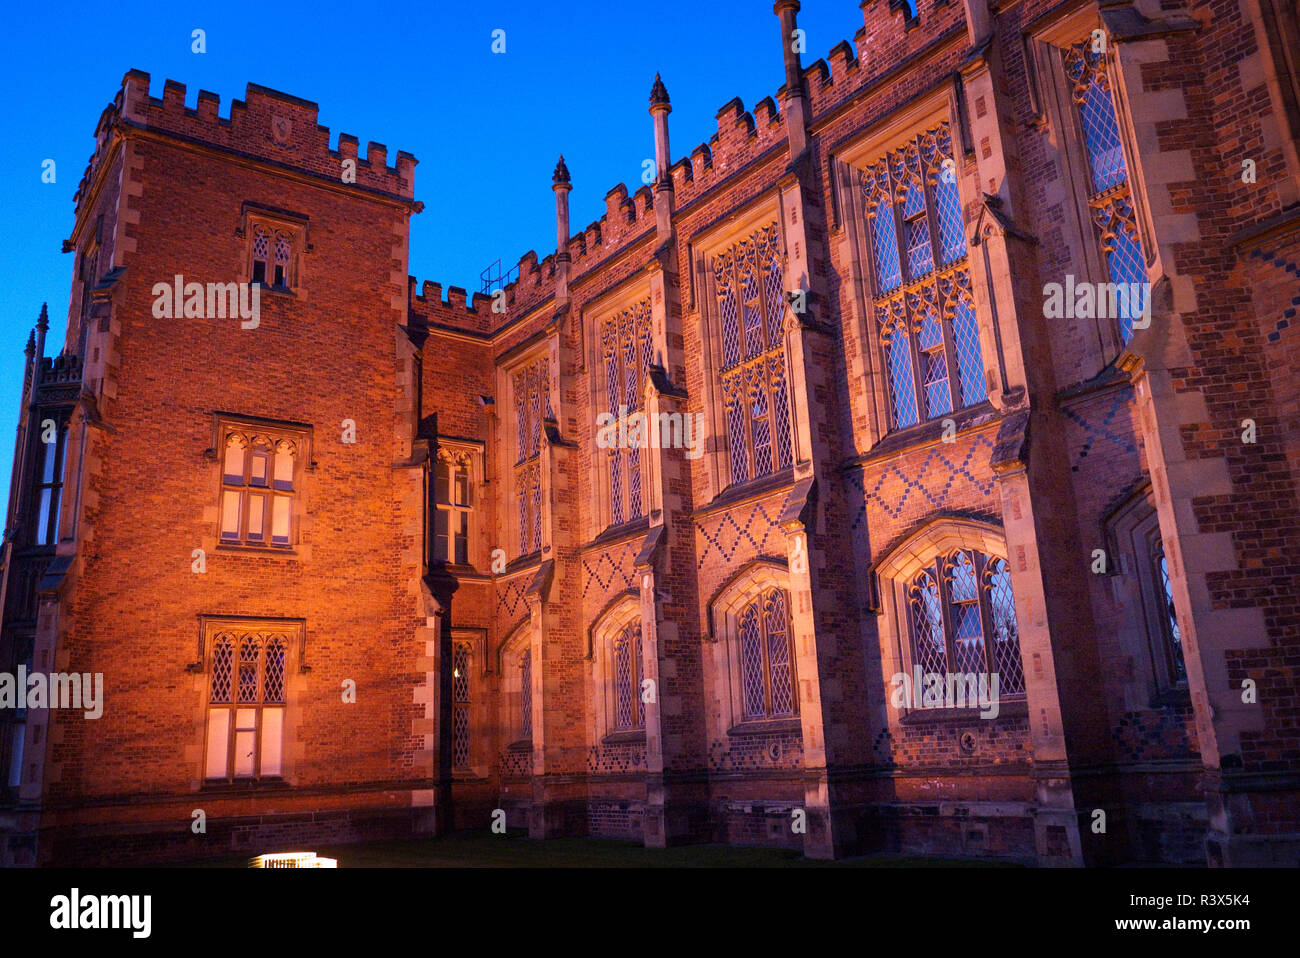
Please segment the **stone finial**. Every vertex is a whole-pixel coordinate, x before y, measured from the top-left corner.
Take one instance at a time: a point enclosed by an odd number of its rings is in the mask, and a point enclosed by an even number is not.
[[[49,327],[48,311],[47,304],[43,302],[37,324],[37,329],[41,331],[48,331]]]
[[[561,154],[558,161],[553,174],[553,184],[557,186],[562,185],[568,186],[571,182],[570,173]]]
[[[650,109],[653,113],[657,107],[662,107],[671,113],[671,107],[668,93],[660,75],[657,72],[650,96]]]
[[[27,358],[29,360],[35,356],[35,335],[34,330],[29,332],[29,337],[24,351]]]

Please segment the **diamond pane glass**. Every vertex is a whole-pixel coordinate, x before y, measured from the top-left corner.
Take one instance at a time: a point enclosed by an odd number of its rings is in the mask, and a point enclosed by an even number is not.
[[[751,418],[754,458],[754,470],[753,474],[755,478],[770,474],[772,470],[772,464],[768,400],[765,384],[759,381],[754,383],[751,392],[750,414]]]
[[[227,704],[231,703],[233,662],[233,645],[229,638],[220,638],[214,647],[212,669],[210,701],[214,704]]]
[[[636,680],[634,686],[636,694],[637,716],[637,727],[645,728],[645,702],[641,692],[644,676],[643,644],[640,625],[635,623],[632,627],[635,638],[633,652],[634,673]]]
[[[1126,167],[1114,108],[1110,91],[1102,84],[1106,83],[1104,72],[1093,72],[1079,109],[1092,176],[1093,192],[1100,193],[1127,180]],[[1086,56],[1097,56],[1089,52]]]
[[[957,302],[954,308],[952,325],[955,349],[957,356],[963,406],[969,406],[984,401],[987,397],[987,387],[985,382],[982,355],[974,310],[969,301],[964,298]]]
[[[770,714],[774,716],[792,715],[796,712],[788,617],[784,591],[778,589],[768,593],[764,605],[764,625],[766,632],[770,677],[771,705]]]
[[[632,650],[630,645],[628,632],[626,628],[616,639],[614,643],[615,726],[619,729],[627,729],[633,727],[634,699]]]
[[[782,323],[784,318],[785,300],[781,265],[778,259],[774,258],[768,267],[765,291],[768,319],[767,325],[768,333],[768,348],[774,348],[782,344]]]
[[[729,447],[729,457],[732,483],[744,482],[749,478],[747,441],[745,431],[745,415],[743,391],[744,387],[741,376],[737,373],[725,378],[723,384],[727,415]]]
[[[936,582],[931,572],[922,572],[913,582],[910,592],[910,607],[912,632],[912,662],[920,667],[923,673],[946,672],[947,659],[940,601]]]
[[[453,706],[452,721],[452,747],[453,767],[463,769],[470,767],[470,706],[461,704]]]
[[[611,503],[612,523],[617,524],[622,523],[625,519],[623,503],[622,469],[622,455],[618,449],[611,449],[608,453],[609,472],[611,495]]]
[[[1121,336],[1125,344],[1132,338],[1134,319],[1141,317],[1146,307],[1143,285],[1147,279],[1142,250],[1131,227],[1127,225],[1115,233],[1107,251],[1107,264],[1112,280],[1116,285]]]
[[[521,676],[521,731],[523,739],[531,739],[532,733],[532,661],[531,650],[527,650],[522,655],[520,660]]]
[[[882,203],[876,210],[872,222],[872,236],[875,255],[876,287],[877,295],[884,295],[898,287],[902,283],[896,227],[893,211],[889,205]]]
[[[940,235],[940,265],[948,265],[966,256],[967,249],[961,216],[959,195],[956,183],[947,183],[941,178],[934,188],[937,218]]]
[[[887,347],[891,387],[893,396],[896,425],[901,428],[917,424],[919,419],[915,389],[913,383],[913,372],[907,333],[903,328],[895,328],[890,342]]]
[[[263,701],[267,704],[283,704],[285,700],[285,663],[286,645],[278,638],[273,638],[267,643],[264,670],[264,690]]]
[[[762,717],[765,713],[765,691],[764,686],[762,638],[756,605],[751,605],[742,612],[739,629],[743,709],[746,717]]]
[[[993,662],[999,676],[999,691],[1003,694],[1019,694],[1024,692],[1024,676],[1019,647],[1015,608],[1007,562],[1000,558],[990,558],[986,567],[994,657]]]
[[[453,703],[470,703],[470,645],[463,643],[458,643],[453,647],[452,664],[452,681]]]
[[[241,643],[238,670],[238,703],[257,703],[258,683],[258,668],[259,650],[257,642],[249,636]]]
[[[728,285],[722,292],[720,299],[720,307],[722,331],[723,357],[724,368],[733,365],[740,360],[739,335],[738,331],[739,323],[735,291]]]
[[[784,468],[792,464],[792,438],[787,393],[783,367],[784,357],[779,355],[773,359],[769,372],[774,380],[773,397],[777,440],[778,468]]]

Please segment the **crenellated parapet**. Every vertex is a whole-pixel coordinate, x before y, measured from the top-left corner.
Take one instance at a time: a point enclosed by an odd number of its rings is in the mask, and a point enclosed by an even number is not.
[[[125,75],[121,89],[102,115],[96,131],[97,147],[75,198],[79,208],[104,156],[104,141],[118,126],[167,136],[336,182],[354,185],[357,189],[413,202],[415,156],[399,150],[391,167],[386,145],[370,141],[363,155],[356,136],[340,132],[336,147],[331,147],[331,131],[317,122],[319,109],[316,103],[249,82],[244,99],[231,101],[228,116],[220,116],[220,96],[208,91],[199,91],[194,108],[186,106],[187,86],[167,78],[161,99],[150,95],[150,74],[134,69]]]

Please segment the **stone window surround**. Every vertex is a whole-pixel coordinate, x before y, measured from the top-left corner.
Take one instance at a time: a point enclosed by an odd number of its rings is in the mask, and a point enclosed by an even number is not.
[[[274,236],[277,231],[290,236],[291,248],[288,275],[285,287],[274,287],[269,280],[262,285],[262,292],[290,297],[303,302],[308,301],[306,254],[313,250],[309,242],[309,220],[306,215],[264,206],[246,200],[241,207],[240,221],[235,233],[241,239],[239,264],[236,273],[238,283],[251,283],[253,270],[253,245],[256,228],[260,226]],[[271,254],[273,261],[274,251],[272,247]]]
[[[588,374],[588,407],[592,412],[592,440],[589,464],[590,490],[588,497],[588,520],[583,534],[586,541],[591,541],[612,527],[611,482],[605,459],[605,451],[595,446],[596,416],[607,409],[608,403],[603,352],[601,342],[601,324],[609,317],[643,302],[651,303],[652,295],[649,283],[643,276],[637,275],[617,288],[585,305],[581,311],[586,367]],[[640,461],[643,504],[642,519],[649,513],[650,499],[648,482],[650,461],[648,450],[642,449]],[[651,318],[652,349],[655,341],[653,312]],[[625,525],[640,519],[625,520]]]
[[[201,615],[199,619],[198,660],[186,668],[194,677],[196,691],[200,698],[194,725],[194,749],[187,749],[186,756],[197,772],[192,787],[203,792],[241,789],[282,788],[293,785],[300,750],[295,745],[302,716],[300,696],[304,690],[306,674],[311,671],[306,658],[306,623],[304,619],[233,615]],[[256,630],[283,632],[288,638],[285,649],[284,678],[284,715],[281,733],[281,773],[274,777],[224,781],[206,778],[209,699],[211,691],[213,640],[221,631]]]
[[[699,501],[710,502],[731,486],[727,418],[723,398],[721,370],[723,366],[721,318],[712,275],[713,259],[761,228],[775,224],[778,231],[780,254],[783,260],[788,256],[783,218],[777,187],[772,187],[730,214],[721,222],[690,238],[694,282],[693,299],[700,337],[703,390],[700,411],[705,412],[708,429],[702,460],[707,484]],[[792,421],[792,451],[797,448],[794,437],[795,404],[789,395],[794,387],[787,367],[786,381],[787,401]],[[743,484],[760,483],[783,470],[774,466],[773,472],[761,477],[751,477]],[[788,332],[784,351],[787,365],[789,361]],[[771,438],[774,460],[777,440],[773,434]]]
[[[753,732],[780,731],[798,731],[801,727],[801,719],[798,712],[792,717],[769,720],[754,720],[744,718],[742,678],[739,642],[739,619],[745,608],[772,588],[781,588],[787,593],[787,614],[790,618],[792,683],[798,711],[799,685],[796,650],[793,642],[794,622],[791,587],[787,562],[765,556],[752,561],[735,574],[718,592],[709,604],[713,654],[705,653],[705,690],[711,700],[707,722],[710,741]]]
[[[639,595],[633,588],[615,597],[598,616],[589,630],[590,696],[593,712],[593,742],[645,741],[645,727],[633,729],[616,729],[614,717],[616,711],[613,642],[625,628],[634,623],[640,628],[641,620]],[[651,674],[642,664],[642,675]],[[642,691],[638,688],[634,691],[638,699]]]
[[[467,554],[466,566],[475,571],[480,571],[483,564],[483,547],[481,541],[484,525],[484,496],[486,491],[484,473],[484,446],[482,442],[439,436],[437,440],[437,461],[454,463],[462,458],[468,459],[470,492],[469,520]],[[432,479],[436,483],[436,472]],[[449,525],[449,535],[453,534]],[[454,473],[451,479],[454,485]]]
[[[1055,157],[1060,175],[1057,182],[1066,195],[1062,237],[1071,257],[1065,272],[1075,276],[1075,282],[1112,283],[1100,237],[1090,218],[1089,193],[1091,178],[1082,126],[1070,90],[1064,59],[1067,48],[1090,38],[1094,30],[1103,29],[1098,8],[1088,5],[1024,36],[1025,58],[1032,104],[1040,128],[1048,138],[1047,154]],[[1136,229],[1151,280],[1162,274],[1138,151],[1112,44],[1108,41],[1107,53],[1112,99],[1123,152]],[[1081,338],[1083,379],[1090,378],[1116,359],[1125,348],[1117,322],[1108,318],[1072,321],[1092,324]],[[1064,282],[1064,275],[1046,280]]]
[[[928,436],[935,420],[922,420],[915,425],[896,430],[892,429],[892,400],[875,315],[876,294],[871,266],[870,236],[866,228],[865,203],[857,186],[857,174],[892,150],[904,145],[919,133],[946,121],[949,126],[969,257],[972,225],[966,214],[967,186],[962,153],[962,131],[958,128],[960,113],[952,84],[948,84],[892,116],[858,138],[835,148],[833,166],[841,208],[841,224],[847,235],[850,261],[847,265],[856,280],[845,284],[845,293],[853,299],[857,319],[853,326],[859,344],[861,367],[868,375],[868,430],[863,442],[869,449],[888,436],[914,433]],[[997,355],[989,317],[978,307],[978,297],[974,309],[987,385],[990,357]],[[947,415],[954,420],[973,407],[961,407]],[[981,280],[970,266],[972,284]]]
[[[309,496],[305,475],[314,467],[312,456],[313,427],[307,424],[216,411],[213,415],[213,473],[217,490],[213,518],[213,537],[204,540],[203,547],[209,551],[236,552],[294,558],[305,561],[310,552],[301,546],[302,532],[307,525]],[[291,439],[296,445],[289,544],[285,546],[255,545],[222,541],[221,536],[221,512],[224,489],[225,437],[232,430],[248,434],[268,435],[273,439]],[[272,517],[267,515],[268,525]]]
[[[882,677],[887,698],[893,692],[893,675],[912,673],[911,643],[906,588],[917,574],[932,565],[936,555],[957,550],[978,550],[988,555],[1007,558],[1007,547],[1003,530],[989,523],[953,517],[937,517],[924,523],[875,562],[870,572],[877,590]],[[909,718],[962,717],[973,709],[912,708],[898,710],[899,717],[906,722]],[[1014,708],[1008,709],[1006,701],[1001,703],[1000,716],[1023,712],[1025,695],[1008,697]],[[1013,596],[1017,591],[1016,575],[1013,564],[1008,561]],[[1029,670],[1025,668],[1022,651],[1022,667],[1028,684]]]

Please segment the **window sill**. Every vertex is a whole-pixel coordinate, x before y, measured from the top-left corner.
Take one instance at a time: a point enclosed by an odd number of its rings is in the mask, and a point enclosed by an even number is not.
[[[997,715],[990,718],[983,718],[981,708],[913,708],[902,714],[899,721],[904,725],[921,725],[950,722],[964,724],[974,721],[995,721],[1000,719],[1028,716],[1027,700],[1022,696],[1006,701],[999,701]]]
[[[771,720],[753,720],[743,722],[732,727],[727,733],[729,737],[741,737],[796,732],[801,732],[802,728],[801,720],[797,717]]]
[[[960,435],[968,430],[981,426],[997,418],[997,413],[991,402],[986,399],[978,404],[962,408],[915,425],[893,430],[882,438],[864,454],[853,461],[850,465],[860,465],[907,447],[933,441],[943,435],[943,423],[946,418],[954,421],[956,435]]]
[[[520,740],[513,742],[506,746],[506,750],[510,752],[531,752],[533,749],[532,742],[529,738],[528,740]]]
[[[601,739],[601,744],[605,745],[624,744],[644,744],[646,740],[646,733],[644,729],[634,729],[611,732]]]
[[[761,497],[794,482],[794,466],[788,466],[774,473],[728,486],[704,507],[696,512],[697,517],[706,516],[714,510],[731,506],[748,499]]]
[[[610,525],[583,548],[591,548],[609,544],[625,538],[631,538],[646,531],[649,525],[649,517],[644,516],[614,525]]]
[[[230,543],[218,543],[215,552],[222,553],[258,555],[272,555],[289,559],[299,558],[299,553],[291,546],[264,546]]]
[[[258,286],[262,293],[270,293],[292,299],[296,299],[297,295],[292,288],[285,286],[276,286],[263,282],[253,281],[250,285]]]
[[[227,793],[244,794],[261,790],[272,791],[283,791],[292,787],[288,781],[280,777],[267,777],[260,779],[243,779],[235,781],[215,780],[204,780],[200,790],[204,793]]]

